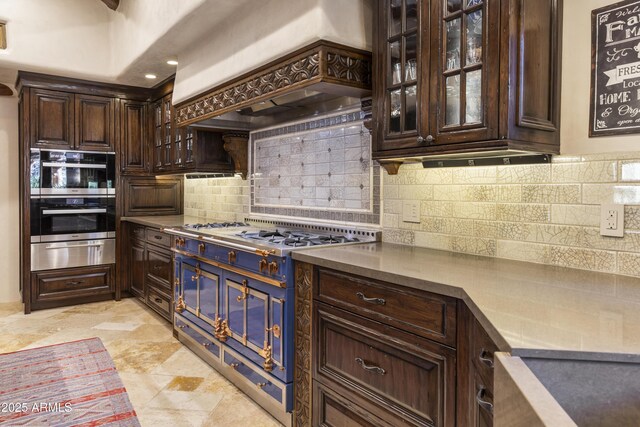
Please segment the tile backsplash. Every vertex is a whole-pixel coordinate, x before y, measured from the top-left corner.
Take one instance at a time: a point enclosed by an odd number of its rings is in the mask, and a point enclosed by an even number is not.
[[[184,214],[210,220],[225,221],[242,221],[249,213],[249,182],[238,177],[228,178],[190,179],[185,180],[184,190]]]
[[[397,176],[384,175],[383,194],[383,240],[389,242],[590,270],[640,276],[640,152],[628,153],[554,157],[551,164],[512,166],[425,169],[419,164],[404,165]],[[614,203],[625,204],[625,238],[604,237],[599,234],[600,203]],[[420,200],[421,223],[402,222],[403,202],[407,200]]]

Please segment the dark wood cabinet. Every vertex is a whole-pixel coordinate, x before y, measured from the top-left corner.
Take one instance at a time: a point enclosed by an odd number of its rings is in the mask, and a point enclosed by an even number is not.
[[[80,94],[74,95],[75,101],[75,148],[79,150],[92,151],[115,151],[115,99],[106,97]]]
[[[148,175],[150,171],[149,151],[146,128],[147,119],[145,102],[122,100],[120,107],[120,161],[121,173],[125,175]]]
[[[33,88],[31,91],[30,131],[31,135],[30,146],[36,148],[70,149],[74,147],[74,95],[71,93]]]
[[[494,360],[494,354],[500,349],[489,336],[478,320],[474,317],[466,306],[462,306],[460,313],[460,319],[466,326],[467,333],[459,336],[458,347],[460,358],[458,362],[457,397],[458,395],[457,415],[458,425],[474,427],[488,427],[493,425]]]
[[[124,290],[143,301],[151,308],[166,319],[171,321],[172,311],[172,292],[173,262],[170,236],[157,229],[133,223],[126,222],[125,244],[127,257],[123,267],[127,283],[123,283]]]
[[[115,282],[114,278],[115,264],[102,265],[54,270],[37,271],[31,274],[31,293],[32,297],[31,308],[36,309],[50,308],[52,307],[104,300],[113,298],[115,290]]]
[[[444,154],[515,150],[548,153],[559,153],[560,40],[562,0],[527,2],[523,0],[469,0],[465,1],[419,0],[380,0],[376,6],[374,56],[377,80],[374,86],[374,120],[373,157],[384,165],[399,164],[402,158]]]
[[[40,89],[33,88],[31,92],[31,147],[62,149],[73,149],[89,151],[115,151],[115,98]]]
[[[172,124],[173,110],[171,104],[171,93],[152,104],[153,118],[153,171],[156,173],[171,172],[174,168],[174,157],[176,157],[173,148],[173,122]]]
[[[375,419],[362,418],[374,425],[377,418],[393,425],[402,420],[403,425],[422,426],[453,426],[456,422],[456,371],[457,301],[451,298],[316,267],[314,271],[313,296],[313,379],[325,387],[350,400],[354,397],[361,401],[355,406],[374,408]],[[336,415],[334,406],[319,402],[313,409],[317,421],[335,418],[335,423],[346,415]],[[356,417],[353,425],[368,425],[358,420],[361,411],[352,409]]]
[[[122,177],[123,208],[122,212],[123,216],[158,215],[178,215],[182,213],[183,207],[183,179],[179,176],[169,176],[165,177]]]

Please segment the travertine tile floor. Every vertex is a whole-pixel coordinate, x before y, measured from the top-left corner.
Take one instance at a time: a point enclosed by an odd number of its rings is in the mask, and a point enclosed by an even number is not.
[[[0,304],[0,353],[93,337],[100,337],[113,359],[142,425],[156,427],[169,425],[173,426],[242,427],[262,427],[281,426],[272,417],[218,373],[173,338],[170,324],[133,299],[128,299],[118,302],[112,301],[39,311],[25,316],[20,304]]]

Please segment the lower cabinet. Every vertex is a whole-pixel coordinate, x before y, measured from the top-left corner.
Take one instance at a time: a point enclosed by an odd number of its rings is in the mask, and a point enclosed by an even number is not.
[[[139,299],[167,320],[171,322],[172,312],[172,282],[173,274],[171,244],[171,237],[157,229],[127,222],[127,236],[125,268],[124,276],[127,282],[124,287],[132,295]]]
[[[114,264],[102,265],[62,269],[38,271],[31,274],[32,298],[32,309],[41,309],[74,304],[112,299],[115,291]]]
[[[499,349],[462,300],[302,263],[296,263],[297,308],[296,365],[299,370],[296,374],[296,426],[493,426],[493,355]],[[303,373],[308,365],[311,382],[307,382]]]

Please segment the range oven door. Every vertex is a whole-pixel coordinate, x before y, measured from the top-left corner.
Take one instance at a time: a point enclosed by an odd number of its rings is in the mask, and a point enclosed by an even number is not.
[[[31,157],[31,195],[54,195],[104,195],[115,194],[115,153],[104,153],[72,151],[32,150]]]
[[[31,199],[31,228],[32,242],[45,242],[77,240],[115,238],[115,197],[71,197],[44,197]]]

